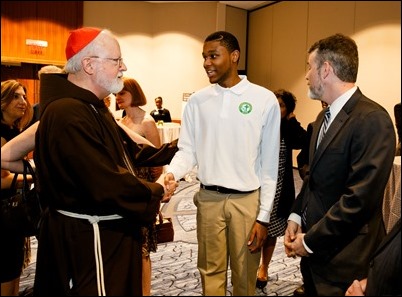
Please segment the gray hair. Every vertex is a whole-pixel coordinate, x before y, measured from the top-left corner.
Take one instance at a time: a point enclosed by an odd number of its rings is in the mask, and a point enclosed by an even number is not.
[[[81,62],[84,57],[93,56],[97,56],[104,51],[104,48],[106,41],[105,37],[108,35],[111,36],[112,34],[108,29],[104,29],[86,46],[80,51],[68,60],[64,68],[64,72],[73,74],[82,70],[82,66]]]
[[[320,40],[313,44],[308,51],[309,54],[316,50],[317,52],[315,60],[316,60],[318,67],[321,67],[325,61],[329,62],[333,68],[336,76],[342,81],[355,83],[357,79],[358,68],[359,64],[358,49],[356,42],[351,38],[342,34],[339,33]]]
[[[45,65],[47,66],[43,66],[38,72],[38,78],[40,78],[41,74],[48,73],[63,73],[63,69],[57,66],[53,65]]]

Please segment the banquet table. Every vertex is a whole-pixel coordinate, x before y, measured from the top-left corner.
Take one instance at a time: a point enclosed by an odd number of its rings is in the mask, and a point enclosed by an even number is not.
[[[162,124],[157,124],[157,126],[159,134],[161,141],[162,144],[167,143],[169,143],[174,140],[179,138],[180,130],[181,125],[177,123],[171,122],[165,122]]]
[[[157,126],[160,138],[162,144],[171,142],[174,140],[179,138],[180,130],[181,125],[177,123],[171,122],[165,122],[162,124],[157,123]],[[167,170],[167,165],[163,167],[163,172],[164,174]]]
[[[385,189],[384,193],[383,208],[382,206],[383,214],[383,218],[387,233],[389,232],[401,216],[401,156],[396,156],[394,160],[393,167],[391,171],[390,176]]]

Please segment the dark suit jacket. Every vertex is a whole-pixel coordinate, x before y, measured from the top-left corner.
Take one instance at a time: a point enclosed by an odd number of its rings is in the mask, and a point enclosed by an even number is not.
[[[384,190],[392,167],[396,143],[394,127],[390,117],[386,110],[378,104],[365,97],[358,88],[332,122],[324,138],[316,151],[316,143],[324,115],[324,109],[318,116],[313,125],[313,131],[310,144],[310,171],[303,184],[302,189],[295,202],[292,211],[300,215],[307,204],[307,222],[303,229],[306,234],[304,238],[306,244],[314,253],[305,259],[314,275],[319,275],[330,283],[347,288],[354,279],[361,279],[366,277],[370,258],[385,234],[385,230],[381,213]]]
[[[162,108],[161,110],[157,110],[157,109],[151,111],[150,115],[154,118],[155,122],[159,122],[157,121],[162,120],[165,122],[172,122],[170,112],[168,109]]]
[[[395,124],[396,126],[398,138],[398,142],[402,141],[401,140],[401,103],[397,103],[394,107]]]
[[[390,232],[381,243],[372,257],[368,274],[367,283],[365,294],[367,296],[400,296],[402,292],[401,271],[401,220],[398,221]]]

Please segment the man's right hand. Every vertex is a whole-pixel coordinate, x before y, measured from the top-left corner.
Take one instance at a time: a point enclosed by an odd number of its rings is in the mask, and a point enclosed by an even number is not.
[[[165,193],[161,201],[162,203],[166,203],[169,202],[176,189],[178,186],[178,182],[176,182],[172,173],[168,173],[164,175],[162,174],[158,180],[156,182],[160,184],[164,187]]]
[[[365,294],[366,286],[367,282],[367,278],[359,281],[358,280],[354,280],[353,282],[347,290],[345,294],[345,296],[364,296]]]
[[[164,184],[167,189],[168,189],[168,186],[169,188],[171,182],[174,181],[175,181],[174,175],[173,174],[169,172],[170,173],[166,173],[164,176]]]
[[[285,253],[286,253],[288,257],[296,257],[296,254],[291,247],[291,243],[296,239],[297,235],[297,234],[302,232],[301,228],[302,227],[295,222],[290,220],[288,220],[288,224],[285,233],[284,239]]]

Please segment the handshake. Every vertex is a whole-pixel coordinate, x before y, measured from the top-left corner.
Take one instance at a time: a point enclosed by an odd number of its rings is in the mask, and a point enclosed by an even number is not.
[[[164,187],[164,195],[161,201],[162,203],[166,203],[170,201],[171,198],[176,190],[178,186],[178,182],[174,179],[174,177],[172,173],[166,173],[168,174],[164,174],[160,175],[160,176],[156,182],[157,183],[158,183]]]

